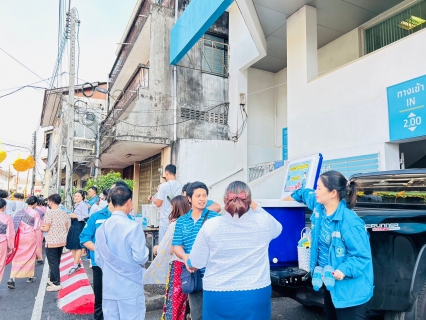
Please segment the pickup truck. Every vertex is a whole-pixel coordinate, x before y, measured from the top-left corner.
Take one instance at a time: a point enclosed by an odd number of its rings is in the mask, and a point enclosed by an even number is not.
[[[374,294],[369,303],[370,310],[383,315],[386,320],[426,320],[426,169],[409,169],[405,170],[386,171],[353,175],[350,179],[357,182],[361,188],[358,194],[358,200],[354,211],[365,221],[365,226],[369,233],[373,261],[375,284]],[[271,279],[273,290],[282,295],[293,299],[307,306],[323,306],[323,289],[317,292],[312,289],[310,273],[298,268],[297,264],[271,270]],[[306,223],[309,227],[309,212],[306,212]]]

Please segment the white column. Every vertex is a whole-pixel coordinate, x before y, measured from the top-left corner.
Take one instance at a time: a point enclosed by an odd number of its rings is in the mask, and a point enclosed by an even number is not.
[[[317,17],[315,8],[308,6],[302,8],[287,19],[287,93],[288,137],[289,159],[293,159],[295,151],[298,147],[296,144],[296,137],[292,136],[293,128],[293,121],[304,116],[303,110],[300,106],[299,97],[304,95],[309,81],[317,77],[318,73],[317,40]]]

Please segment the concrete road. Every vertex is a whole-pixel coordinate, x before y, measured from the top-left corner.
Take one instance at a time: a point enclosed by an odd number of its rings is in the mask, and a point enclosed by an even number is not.
[[[7,267],[2,281],[0,284],[0,320],[93,320],[93,315],[78,316],[65,314],[57,308],[57,298],[58,294],[55,292],[45,292],[44,298],[39,303],[38,307],[42,308],[41,314],[33,318],[33,311],[37,308],[36,297],[38,293],[43,272],[43,270],[47,273],[48,267],[44,265],[36,265],[36,282],[32,283],[26,283],[26,279],[16,279],[16,289],[12,290],[7,288],[7,281],[9,278],[11,265]],[[272,307],[273,311],[272,320],[285,319],[312,320],[321,320],[325,319],[323,311],[319,309],[309,309],[292,300],[287,298],[278,297],[272,299]],[[161,310],[146,313],[146,320],[159,320],[161,316]],[[88,263],[84,263],[90,281],[92,281],[92,272],[88,267]],[[43,291],[44,287],[39,289]]]

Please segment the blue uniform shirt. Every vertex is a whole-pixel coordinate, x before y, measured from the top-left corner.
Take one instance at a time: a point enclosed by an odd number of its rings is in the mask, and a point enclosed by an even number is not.
[[[91,215],[80,235],[80,242],[82,246],[86,242],[90,241],[96,244],[96,238],[95,236],[97,228],[102,225],[102,223],[112,216],[107,206],[101,210]],[[90,256],[92,264],[92,266],[97,266],[95,261],[94,252],[91,252]]]
[[[186,254],[190,253],[193,245],[200,229],[201,229],[205,216],[208,212],[207,220],[216,217],[221,216],[221,214],[209,210],[205,208],[200,217],[196,222],[192,217],[192,209],[186,214],[177,219],[175,230],[172,243],[173,246],[182,246]],[[201,269],[201,272],[204,273],[204,269]]]

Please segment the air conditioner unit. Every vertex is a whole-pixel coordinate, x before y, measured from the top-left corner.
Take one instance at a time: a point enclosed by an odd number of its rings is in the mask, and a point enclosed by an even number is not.
[[[143,216],[147,217],[148,221],[148,227],[159,227],[160,217],[160,212],[159,208],[154,205],[142,205],[142,216]]]

